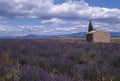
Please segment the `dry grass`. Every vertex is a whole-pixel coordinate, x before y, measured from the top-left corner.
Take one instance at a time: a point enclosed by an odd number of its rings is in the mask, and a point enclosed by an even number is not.
[[[73,42],[82,43],[86,41],[86,39],[84,38],[58,38],[57,40],[61,42],[66,42],[75,43]]]
[[[120,38],[111,38],[111,41],[114,42],[119,42],[120,44]]]
[[[66,42],[75,43],[73,42],[81,43],[86,42],[86,39],[84,38],[57,38],[59,39],[55,39],[61,42]],[[119,42],[120,44],[120,38],[111,38],[111,42]]]
[[[15,41],[19,40],[23,41],[21,40],[31,40],[36,42],[40,42],[45,41],[43,42],[47,41],[45,42],[55,40],[62,42],[76,43],[85,43],[86,42],[86,38],[49,38],[47,39],[10,39],[11,40]],[[120,38],[111,38],[111,42],[115,42],[120,43]],[[3,39],[0,39],[1,42]],[[4,40],[10,40],[8,39],[6,39]]]

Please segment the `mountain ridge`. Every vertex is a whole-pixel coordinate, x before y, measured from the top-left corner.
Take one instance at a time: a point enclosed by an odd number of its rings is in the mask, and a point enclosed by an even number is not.
[[[49,35],[51,36],[45,35],[41,35],[31,34],[23,36],[10,36],[0,37],[1,38],[86,38],[86,32],[80,32],[76,33],[69,34],[59,35]],[[120,32],[110,32],[111,38],[120,38]]]

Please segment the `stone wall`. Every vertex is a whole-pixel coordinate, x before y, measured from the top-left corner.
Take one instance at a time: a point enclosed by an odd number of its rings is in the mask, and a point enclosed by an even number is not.
[[[110,34],[107,32],[100,30],[94,30],[92,31],[87,33],[86,37],[86,41],[91,42],[110,42]]]

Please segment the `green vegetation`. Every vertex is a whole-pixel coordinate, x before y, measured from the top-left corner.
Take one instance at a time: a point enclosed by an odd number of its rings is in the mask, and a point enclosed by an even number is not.
[[[88,32],[89,32],[93,30],[93,26],[91,20],[90,20],[88,28]]]

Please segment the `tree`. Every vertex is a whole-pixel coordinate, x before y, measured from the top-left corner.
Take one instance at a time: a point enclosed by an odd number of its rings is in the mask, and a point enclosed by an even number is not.
[[[88,32],[89,32],[93,30],[93,26],[91,21],[91,19],[89,23]]]

